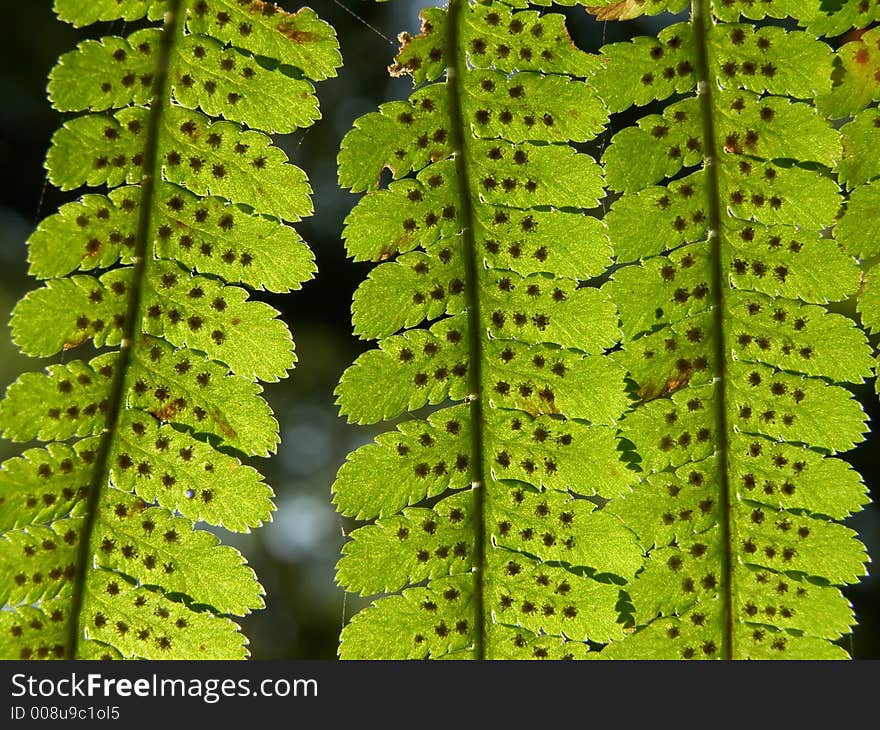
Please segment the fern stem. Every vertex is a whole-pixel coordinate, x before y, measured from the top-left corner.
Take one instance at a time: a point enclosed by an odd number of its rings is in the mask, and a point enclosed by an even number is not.
[[[450,138],[453,146],[458,184],[462,246],[466,281],[464,290],[468,313],[469,386],[471,421],[471,446],[475,495],[475,612],[478,624],[475,635],[475,659],[486,659],[484,600],[484,583],[486,552],[485,508],[486,490],[483,437],[482,358],[481,317],[479,303],[479,264],[474,231],[474,215],[465,139],[467,121],[462,111],[462,79],[467,70],[466,58],[459,48],[460,27],[464,0],[449,0],[446,36],[446,51],[451,56],[447,69],[447,87],[452,121]]]
[[[696,73],[701,110],[705,168],[707,175],[708,199],[708,241],[710,250],[713,309],[712,321],[715,368],[717,380],[714,406],[717,453],[720,476],[721,539],[723,548],[721,572],[722,576],[724,630],[721,656],[729,661],[734,655],[733,639],[734,620],[733,609],[732,564],[731,493],[729,471],[730,456],[727,388],[728,384],[726,335],[724,315],[725,309],[725,282],[722,243],[722,223],[717,137],[714,122],[713,86],[710,74],[708,44],[712,18],[709,0],[692,0],[692,16],[696,45]]]
[[[99,510],[103,488],[110,480],[110,454],[114,436],[120,429],[126,395],[129,389],[129,367],[135,340],[141,333],[141,308],[144,284],[152,255],[149,238],[156,176],[161,174],[158,167],[160,123],[167,96],[169,62],[176,35],[184,25],[178,21],[183,0],[171,0],[166,13],[154,77],[150,107],[144,138],[143,165],[138,220],[133,256],[131,292],[125,315],[123,335],[110,389],[106,422],[108,428],[98,446],[78,548],[65,655],[69,659],[76,659],[82,634],[80,619],[88,573],[93,559],[92,535]]]

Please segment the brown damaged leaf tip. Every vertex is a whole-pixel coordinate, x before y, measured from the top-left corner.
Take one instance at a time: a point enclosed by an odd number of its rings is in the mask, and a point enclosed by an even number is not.
[[[587,6],[586,9],[589,13],[596,15],[596,19],[601,21],[614,20],[629,20],[637,17],[642,14],[645,0],[623,0],[607,6]]]
[[[218,426],[222,432],[227,438],[232,439],[237,438],[237,432],[222,415],[219,411],[214,411],[211,415],[212,419]]]
[[[406,32],[399,33],[397,39],[400,44],[400,48],[398,52],[394,63],[389,66],[387,70],[392,77],[398,78],[416,72],[421,65],[421,59],[417,56],[409,58],[404,58],[411,49],[411,44],[425,39],[434,31],[434,27],[423,12],[420,12],[421,26],[419,35],[413,36]]]
[[[643,403],[663,397],[680,389],[689,384],[692,373],[690,370],[668,377],[666,381],[660,384],[649,382],[642,384],[638,390],[640,401]]]
[[[291,20],[279,24],[276,28],[277,30],[291,40],[297,43],[309,43],[321,40],[319,35],[311,32],[299,30],[296,26],[295,21]]]

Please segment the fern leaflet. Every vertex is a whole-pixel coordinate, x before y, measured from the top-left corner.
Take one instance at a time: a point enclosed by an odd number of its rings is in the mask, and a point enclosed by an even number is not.
[[[635,382],[639,401],[621,422],[621,433],[639,455],[642,474],[632,494],[607,506],[635,531],[648,557],[644,568],[627,589],[634,608],[635,632],[602,652],[608,658],[842,658],[847,652],[830,642],[850,632],[852,610],[837,586],[857,581],[865,572],[866,552],[851,530],[836,523],[868,502],[861,478],[834,454],[853,448],[866,433],[866,415],[841,383],[859,383],[871,375],[872,357],[864,334],[847,318],[829,312],[825,305],[851,296],[858,287],[859,266],[827,235],[842,200],[832,170],[842,157],[840,136],[811,103],[832,91],[832,50],[813,33],[741,22],[742,18],[788,18],[826,29],[830,21],[818,3],[693,1],[690,21],[667,26],[658,36],[605,47],[606,72],[595,81],[612,112],[684,95],[615,135],[603,159],[610,188],[621,193],[606,219],[618,264],[611,287],[625,334],[621,353],[613,355]],[[645,8],[680,4],[646,1]]]
[[[122,36],[88,40],[62,57],[50,76],[49,95],[57,111],[86,113],[68,120],[55,135],[46,162],[50,182],[64,190],[106,186],[106,192],[86,193],[43,221],[29,240],[31,272],[46,283],[20,300],[12,316],[13,339],[26,354],[45,358],[90,343],[100,351],[92,358],[51,364],[43,372],[23,374],[8,390],[0,408],[0,424],[8,438],[50,442],[7,461],[0,472],[1,655],[12,658],[242,658],[248,651],[234,619],[263,605],[262,589],[240,553],[194,525],[197,521],[245,532],[271,518],[272,490],[240,457],[273,453],[278,442],[277,425],[257,383],[284,378],[295,361],[291,335],[272,307],[249,299],[245,287],[283,292],[298,288],[315,273],[312,254],[290,224],[311,213],[310,189],[305,176],[265,134],[307,127],[319,117],[312,81],[334,75],[340,61],[334,32],[307,7],[291,15],[261,0],[55,0],[58,17],[79,26],[113,19],[163,21]]]
[[[338,581],[348,590],[367,595],[389,593],[354,617],[342,633],[342,658],[555,658],[584,656],[592,643],[624,636],[618,617],[619,585],[642,564],[632,536],[599,506],[627,490],[631,474],[618,459],[615,423],[627,405],[622,369],[602,354],[619,341],[616,309],[594,281],[611,263],[604,223],[583,214],[603,197],[602,173],[595,161],[570,143],[590,141],[603,129],[608,113],[586,80],[599,70],[598,59],[574,48],[561,14],[537,12],[526,3],[472,3],[454,0],[447,9],[425,9],[421,35],[406,37],[391,73],[410,73],[418,87],[407,101],[389,103],[359,120],[343,141],[339,159],[341,184],[366,194],[346,221],[345,242],[353,259],[381,261],[355,294],[352,314],[357,335],[379,339],[379,349],[364,353],[343,376],[337,390],[339,407],[350,421],[367,424],[443,403],[425,418],[412,418],[351,455],[334,484],[334,500],[342,514],[376,521],[353,531],[338,567]],[[380,172],[388,168],[396,180],[379,190]]]

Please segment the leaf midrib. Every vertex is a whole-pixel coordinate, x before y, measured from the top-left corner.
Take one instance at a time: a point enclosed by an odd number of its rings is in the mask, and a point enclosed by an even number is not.
[[[452,55],[447,60],[447,87],[451,121],[451,138],[458,185],[462,245],[465,275],[465,294],[468,322],[468,367],[470,410],[472,425],[470,430],[473,471],[475,543],[474,565],[476,630],[475,636],[474,659],[481,660],[486,658],[484,593],[486,553],[485,505],[486,489],[483,436],[482,362],[483,354],[479,300],[479,266],[475,235],[475,222],[466,143],[467,121],[462,110],[464,93],[463,80],[467,70],[465,54],[459,52],[460,27],[463,23],[463,11],[465,0],[449,0],[445,44],[447,53]]]
[[[723,265],[722,210],[721,206],[717,136],[714,121],[713,80],[710,74],[708,42],[712,20],[710,0],[692,0],[692,20],[697,56],[696,61],[697,97],[701,107],[704,165],[707,173],[708,231],[707,237],[710,251],[711,275],[713,341],[716,383],[716,400],[714,404],[716,441],[720,483],[721,583],[723,590],[723,613],[722,658],[729,660],[734,656],[733,635],[732,552],[729,425],[727,413],[728,403],[728,384],[725,318],[725,281]]]

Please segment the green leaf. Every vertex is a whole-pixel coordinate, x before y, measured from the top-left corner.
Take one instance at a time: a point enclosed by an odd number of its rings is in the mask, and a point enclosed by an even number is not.
[[[618,43],[604,46],[599,50],[605,67],[595,80],[599,94],[613,113],[622,111],[633,104],[643,106],[652,101],[665,99],[677,92],[684,93],[693,89],[695,84],[692,61],[693,51],[692,31],[687,24],[677,24],[663,29],[656,40],[642,37],[635,37],[628,43]]]
[[[819,100],[833,116],[853,118],[842,127],[844,155],[837,169],[839,177],[849,191],[846,208],[834,231],[835,236],[847,252],[859,258],[862,266],[856,308],[863,326],[873,335],[880,329],[880,303],[878,297],[876,256],[880,253],[872,223],[876,217],[880,203],[877,181],[880,171],[873,153],[879,139],[880,117],[876,102],[880,97],[880,79],[877,74],[878,59],[876,46],[880,35],[873,29],[854,35],[857,39],[840,47],[836,61],[835,86],[829,96]],[[858,28],[869,22],[876,10],[859,6]],[[853,9],[849,4],[840,10],[842,17],[849,18]],[[875,380],[875,389],[880,396],[880,381]],[[880,362],[879,357],[874,369],[876,375]]]
[[[736,22],[742,16],[752,20],[761,20],[767,17],[776,18],[792,18],[798,20],[802,26],[819,15],[822,0],[765,0],[757,5],[749,0],[729,0],[728,2],[718,3],[713,9],[718,18],[725,21]]]
[[[83,610],[89,618],[89,636],[114,648],[125,658],[168,659],[198,656],[205,658],[244,659],[247,655],[246,643],[233,621],[209,611],[194,611],[144,586],[135,587],[119,579],[114,573],[97,570],[94,585],[90,587]]]
[[[716,24],[709,34],[708,42],[711,49],[710,72],[724,88],[736,88],[796,98],[810,99],[830,89],[833,55],[828,45],[802,32],[788,32],[781,27],[768,26],[757,28],[749,24]]]
[[[293,78],[279,70],[265,69],[251,55],[234,48],[224,49],[221,43],[205,35],[189,35],[182,38],[174,48],[169,70],[172,92],[176,101],[188,109],[198,108],[210,116],[219,116],[270,132],[290,132],[309,125],[319,118],[318,105],[313,86],[307,80]],[[152,77],[159,45],[160,30],[149,28],[132,33],[128,38],[106,37],[98,41],[88,40],[81,43],[76,51],[64,54],[51,74],[48,91],[55,108],[61,111],[98,111],[149,102]],[[287,98],[288,104],[282,107],[274,102],[279,98]]]
[[[859,0],[840,0],[840,2],[830,3],[823,3],[821,10],[816,16],[807,18],[812,21],[808,27],[810,31],[819,35],[832,36],[838,36],[848,31],[852,28],[863,28],[880,18],[880,9],[873,5],[863,3]]]
[[[43,441],[64,440],[74,437],[98,434],[104,427],[109,399],[111,367],[101,371],[96,362],[87,365],[81,361],[74,361],[66,365],[50,365],[44,373],[25,373],[8,387],[5,398],[0,404],[0,423],[4,428],[4,437],[17,441],[36,439]]]
[[[285,12],[273,3],[254,1],[243,3],[238,0],[211,0],[211,7],[197,3],[187,20],[187,29],[192,34],[203,34],[256,55],[267,57],[280,64],[298,69],[309,78],[319,81],[336,76],[336,69],[343,64],[334,30],[310,8],[302,8],[294,13]]]
[[[470,434],[466,407],[460,405],[440,410],[430,415],[426,421],[406,421],[399,426],[397,431],[380,434],[373,444],[366,445],[351,453],[347,461],[340,469],[333,487],[335,504],[342,514],[360,519],[391,515],[404,507],[441,493],[448,488],[456,489],[468,486],[472,479],[470,458],[468,454]],[[378,473],[395,473],[398,479],[383,485],[369,477]],[[454,460],[447,460],[454,453]]]
[[[440,321],[428,330],[412,330],[401,335],[385,338],[380,344],[381,349],[364,352],[343,375],[335,392],[341,413],[347,416],[350,422],[374,423],[426,405],[440,403],[448,396],[458,401],[467,394],[467,362],[463,329],[465,322],[460,316]]]
[[[74,276],[69,278],[51,280],[42,288],[28,293],[15,307],[11,321],[13,341],[26,354],[43,358],[59,351],[74,348],[91,338],[97,347],[119,345],[125,316],[125,292],[130,288],[130,269],[116,269],[105,274],[99,279],[88,276]]]
[[[880,54],[877,44],[880,39],[880,33],[875,28],[860,35],[858,39],[845,44],[836,53],[832,88],[816,101],[820,110],[829,115],[838,118],[846,117],[865,108],[873,101],[880,100],[880,83],[876,71]],[[875,7],[868,11],[871,15],[880,16],[879,9]]]
[[[292,339],[284,323],[276,317],[280,312],[262,302],[247,302],[247,292],[239,287],[224,286],[212,278],[189,275],[175,263],[157,262],[152,274],[145,283],[144,302],[145,318],[143,330],[152,335],[164,338],[172,344],[202,351],[213,358],[227,363],[233,371],[251,380],[278,381],[295,362]]]
[[[67,515],[88,495],[92,464],[94,460],[98,439],[84,439],[69,445],[57,442],[49,443],[46,448],[34,448],[26,450],[22,455],[6,460],[0,467],[0,484],[3,488],[4,499],[0,506],[0,528],[4,533],[11,530],[25,528],[29,525],[53,522]]]
[[[96,559],[101,567],[134,579],[142,584],[159,586],[169,593],[185,593],[197,604],[205,604],[214,608],[216,612],[243,615],[256,608],[263,608],[262,589],[256,581],[252,570],[246,566],[242,556],[232,547],[220,545],[218,537],[206,531],[192,529],[192,521],[178,517],[164,508],[144,508],[143,502],[126,494],[107,490],[100,520],[95,527]]]
[[[270,138],[257,130],[242,131],[239,126],[230,122],[211,123],[203,115],[170,105],[167,114],[163,114],[164,125],[159,144],[166,152],[162,158],[162,170],[166,180],[185,187],[200,196],[212,195],[249,206],[256,212],[272,215],[294,222],[311,213],[310,188],[302,171],[288,162],[285,153],[270,144]],[[66,191],[84,184],[92,186],[103,184],[114,187],[124,182],[139,182],[143,173],[141,166],[143,156],[140,139],[146,126],[147,111],[138,107],[127,107],[112,117],[93,115],[77,118],[65,124],[55,135],[46,160],[50,181]]]
[[[57,213],[49,216],[42,221],[28,240],[30,273],[40,279],[59,278],[79,269],[87,271],[97,268],[108,268],[117,262],[131,264],[137,224],[137,205],[139,190],[131,186],[112,190],[108,196],[87,194],[75,202],[63,204]]]
[[[726,152],[736,154],[744,153],[769,159],[796,159],[832,166],[841,154],[840,143],[837,133],[808,105],[770,96],[765,100],[757,95],[741,90],[719,92],[717,99],[719,111],[717,120],[719,137],[724,139]],[[702,148],[697,99],[688,99],[667,107],[662,116],[650,115],[639,120],[638,127],[630,127],[616,135],[605,156],[609,186],[622,191],[643,188],[675,175],[682,167],[693,167],[702,161]],[[648,165],[635,167],[629,163],[634,157],[646,158]],[[794,128],[800,130],[797,136],[789,132]]]
[[[134,384],[128,397],[131,407],[149,412],[162,420],[187,427],[200,434],[212,434],[230,447],[250,455],[267,456],[275,451],[278,443],[278,424],[265,400],[259,394],[263,391],[259,384],[229,373],[227,368],[197,352],[185,349],[175,349],[162,340],[146,337],[144,343],[149,346],[135,352],[133,367]]]
[[[137,20],[146,16],[151,20],[158,20],[170,4],[169,0],[55,0],[54,9],[60,20],[70,23],[77,27],[82,27],[100,21],[107,21],[121,19],[127,21]]]
[[[111,458],[114,483],[121,489],[135,493],[148,503],[157,503],[190,519],[224,527],[229,530],[245,532],[268,521],[274,508],[271,501],[272,491],[262,480],[261,475],[235,458],[217,451],[209,445],[175,429],[170,425],[159,426],[149,415],[132,410],[122,427]]]

